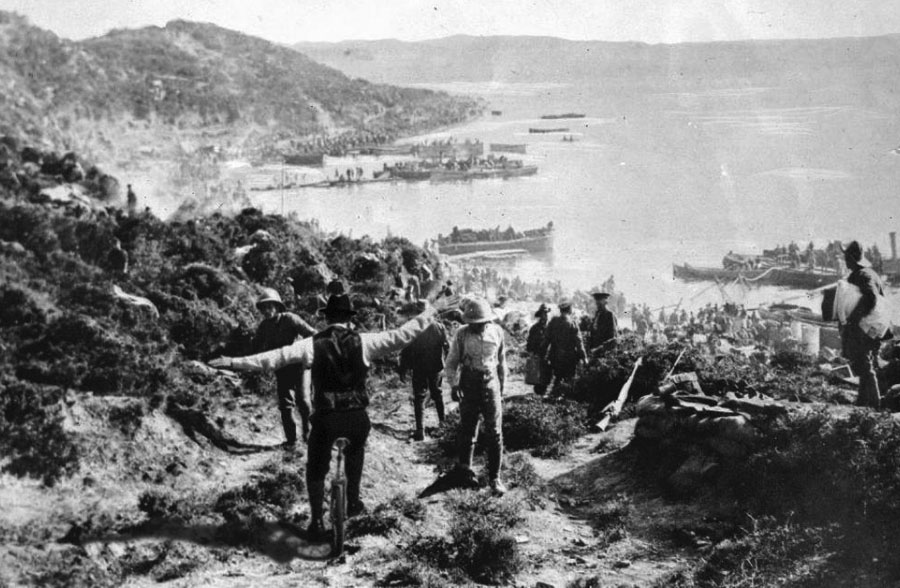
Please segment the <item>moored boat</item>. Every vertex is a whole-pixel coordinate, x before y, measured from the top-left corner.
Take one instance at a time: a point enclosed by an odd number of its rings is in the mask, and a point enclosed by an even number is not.
[[[512,251],[516,250],[534,253],[540,253],[551,251],[553,246],[553,223],[549,222],[545,227],[529,230],[519,233],[510,228],[505,231],[474,231],[470,229],[459,230],[455,228],[451,235],[445,236],[439,235],[437,244],[440,254],[455,256],[490,251]]]
[[[323,165],[324,159],[324,153],[303,153],[299,154],[284,155],[284,162],[286,165],[309,166],[319,166]]]
[[[514,144],[494,143],[490,143],[490,150],[493,152],[504,152],[511,153],[526,154],[527,144]]]
[[[430,180],[438,182],[447,181],[464,181],[474,179],[499,178],[506,178],[526,176],[537,174],[537,165],[523,165],[521,166],[508,166],[488,168],[486,167],[477,167],[464,170],[447,170],[445,169],[435,170],[431,172]]]
[[[563,132],[561,133],[569,132],[569,128],[529,128],[529,133],[534,134],[557,133]]]
[[[539,118],[546,120],[567,119],[573,119],[584,118],[586,115],[582,113],[564,113],[560,114],[553,114],[543,115]]]
[[[744,269],[731,269],[700,267],[696,267],[685,263],[684,265],[673,264],[673,273],[675,278],[687,281],[712,281],[729,282],[742,279],[746,282],[802,289],[814,289],[831,284],[839,280],[840,276],[832,272],[775,266],[766,268]]]

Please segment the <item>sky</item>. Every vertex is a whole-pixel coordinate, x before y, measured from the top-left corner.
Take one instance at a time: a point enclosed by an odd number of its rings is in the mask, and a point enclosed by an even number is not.
[[[458,34],[481,35],[544,35],[576,40],[639,41],[650,43],[702,42],[747,39],[824,38],[900,33],[900,2],[889,0],[380,0],[0,0],[0,10],[11,10],[27,16],[32,24],[73,40],[101,35],[114,28],[137,28],[150,25],[161,26],[174,19],[208,22],[280,43],[393,38],[410,41],[438,38]]]

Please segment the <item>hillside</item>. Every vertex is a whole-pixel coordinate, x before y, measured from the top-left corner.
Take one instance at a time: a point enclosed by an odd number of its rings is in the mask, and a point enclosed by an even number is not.
[[[266,41],[208,24],[174,21],[163,27],[113,31],[98,38],[73,43],[32,25],[20,16],[0,12],[0,75],[3,91],[0,96],[0,132],[45,141],[90,155],[124,158],[136,151],[157,152],[178,146],[178,141],[192,138],[229,147],[241,156],[253,157],[277,139],[344,134],[388,138],[462,121],[478,113],[478,103],[430,91],[399,88],[352,79],[297,52]]]
[[[546,37],[485,37],[455,36],[441,39],[417,42],[389,40],[330,43],[299,43],[292,46],[315,60],[354,76],[365,75],[366,79],[391,84],[467,82],[565,82],[593,80],[598,86],[633,85],[647,87],[689,88],[701,85],[706,89],[770,85],[793,87],[831,85],[850,88],[855,92],[868,92],[873,82],[895,78],[900,70],[900,62],[897,58],[900,36],[810,40],[748,41],[659,45],[619,42],[575,41]]]

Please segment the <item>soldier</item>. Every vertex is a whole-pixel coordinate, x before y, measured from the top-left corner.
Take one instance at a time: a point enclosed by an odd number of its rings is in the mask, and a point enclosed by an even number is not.
[[[851,272],[847,279],[849,283],[855,285],[859,290],[861,297],[855,308],[846,318],[841,328],[842,354],[849,360],[852,371],[859,377],[859,391],[857,405],[879,408],[881,399],[876,372],[876,358],[882,339],[891,332],[886,326],[883,332],[875,333],[867,332],[860,323],[875,310],[876,303],[879,297],[883,297],[883,285],[879,276],[872,268],[870,261],[863,256],[862,248],[857,241],[852,241],[843,251],[845,261]]]
[[[601,354],[615,347],[617,338],[617,320],[615,315],[607,308],[607,304],[610,294],[606,292],[596,291],[592,293],[597,309],[592,320],[589,345],[592,354]]]
[[[473,300],[465,306],[463,317],[465,323],[453,338],[445,369],[445,376],[451,385],[451,397],[460,402],[459,467],[467,478],[474,480],[475,476],[471,469],[475,442],[478,434],[479,418],[483,416],[488,444],[488,477],[492,492],[499,496],[506,492],[506,488],[499,476],[503,453],[501,400],[507,375],[504,334],[502,328],[495,323],[491,307],[487,300]]]
[[[572,305],[570,301],[564,300],[559,303],[560,314],[552,319],[548,324],[542,348],[542,355],[551,367],[553,384],[552,393],[555,397],[561,394],[560,385],[570,383],[575,374],[578,363],[586,358],[584,346],[580,330],[577,323],[572,316]]]
[[[439,423],[443,423],[445,415],[441,384],[445,358],[449,349],[449,342],[446,327],[439,321],[434,321],[408,345],[401,350],[399,370],[402,381],[407,371],[412,370],[412,381],[415,430],[412,437],[414,441],[424,441],[424,406],[427,394],[434,404]],[[410,316],[415,313],[415,305],[407,305],[402,310],[403,315]]]
[[[257,329],[253,342],[253,349],[256,354],[289,345],[299,338],[309,337],[315,333],[315,329],[294,313],[287,312],[278,290],[264,287],[262,296],[256,301],[256,307],[264,317]],[[279,410],[286,440],[282,446],[286,449],[294,449],[297,441],[297,428],[294,416],[294,407],[298,408],[301,418],[303,441],[307,441],[309,435],[311,406],[305,383],[305,371],[302,366],[290,365],[275,371]]]
[[[372,360],[397,352],[423,331],[434,314],[435,309],[426,309],[422,302],[423,312],[397,329],[378,333],[359,333],[352,329],[349,321],[355,313],[348,294],[331,295],[322,313],[328,324],[327,328],[313,336],[274,350],[241,358],[221,357],[209,362],[212,367],[256,371],[279,368],[296,364],[312,368],[313,402],[312,430],[310,434],[306,476],[310,504],[311,520],[307,533],[310,538],[319,539],[324,535],[323,508],[326,477],[330,466],[332,445],[337,438],[344,437],[351,441],[346,450],[348,515],[352,517],[366,511],[360,497],[360,486],[364,462],[365,446],[371,425],[366,409],[368,405],[367,374]]]
[[[543,302],[539,307],[534,316],[537,320],[529,329],[526,345],[526,352],[530,354],[533,361],[537,361],[540,368],[539,382],[533,385],[535,394],[542,395],[546,392],[548,381],[547,375],[550,373],[550,369],[541,353],[548,323],[549,309]]]

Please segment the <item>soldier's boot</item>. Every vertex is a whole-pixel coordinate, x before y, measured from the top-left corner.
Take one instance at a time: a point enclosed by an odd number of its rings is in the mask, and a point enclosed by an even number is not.
[[[325,483],[323,481],[309,484],[308,491],[310,508],[311,520],[307,530],[307,538],[313,541],[320,541],[324,539],[326,534],[324,526],[324,509]]]
[[[418,399],[414,399],[414,406],[415,430],[412,437],[413,441],[424,441],[424,428],[423,424],[424,414],[424,402]]]

